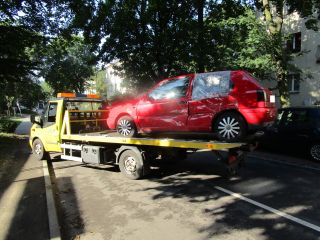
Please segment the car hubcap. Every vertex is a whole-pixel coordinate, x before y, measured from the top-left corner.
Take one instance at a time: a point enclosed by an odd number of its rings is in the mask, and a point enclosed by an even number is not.
[[[320,161],[320,145],[314,145],[312,146],[310,152],[311,150],[311,155],[315,160]]]
[[[136,162],[134,158],[133,157],[129,157],[125,160],[124,165],[125,171],[129,174],[133,174],[136,170]]]
[[[225,117],[219,122],[218,126],[218,130],[220,135],[225,138],[230,139],[237,137],[240,133],[240,128],[239,123],[235,118],[229,117]]]
[[[35,147],[35,153],[38,155],[40,155],[42,151],[42,148],[40,144],[36,144]]]
[[[120,121],[118,125],[118,131],[121,135],[125,135],[125,136],[129,135],[132,131],[132,126],[131,122],[125,119],[124,119]]]

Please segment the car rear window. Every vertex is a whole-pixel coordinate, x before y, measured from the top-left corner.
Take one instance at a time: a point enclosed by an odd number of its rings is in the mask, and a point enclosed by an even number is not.
[[[216,72],[206,73],[196,74],[195,78],[193,82],[192,99],[194,100],[210,98],[215,97],[222,93],[223,94],[227,94],[230,90],[230,76],[231,72],[229,71],[223,71],[221,72]]]

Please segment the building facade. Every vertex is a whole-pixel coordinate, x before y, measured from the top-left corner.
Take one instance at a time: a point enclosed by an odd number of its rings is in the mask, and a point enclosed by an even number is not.
[[[307,19],[303,18],[302,19],[298,13],[289,14],[284,20],[283,27],[284,32],[291,34],[287,45],[288,51],[292,52],[294,57],[292,63],[301,70],[301,74],[289,74],[289,84],[290,102],[291,106],[312,105],[320,103],[320,32],[307,29],[305,25]]]

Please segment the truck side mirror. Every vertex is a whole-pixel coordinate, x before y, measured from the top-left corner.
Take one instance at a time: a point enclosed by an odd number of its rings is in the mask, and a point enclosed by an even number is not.
[[[30,118],[30,122],[34,124],[37,124],[42,127],[43,123],[42,125],[42,121],[40,117],[39,116],[31,115]]]

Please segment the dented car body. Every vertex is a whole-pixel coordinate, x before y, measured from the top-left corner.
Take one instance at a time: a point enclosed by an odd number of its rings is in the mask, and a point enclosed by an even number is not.
[[[273,122],[276,116],[276,112],[274,95],[269,90],[262,87],[252,75],[245,71],[240,70],[238,71],[225,71],[184,75],[163,80],[141,97],[131,100],[114,102],[109,108],[109,115],[107,121],[109,129],[116,129],[123,136],[133,136],[139,132],[213,132],[219,140],[232,141],[238,141],[244,138],[249,132],[260,129]]]

